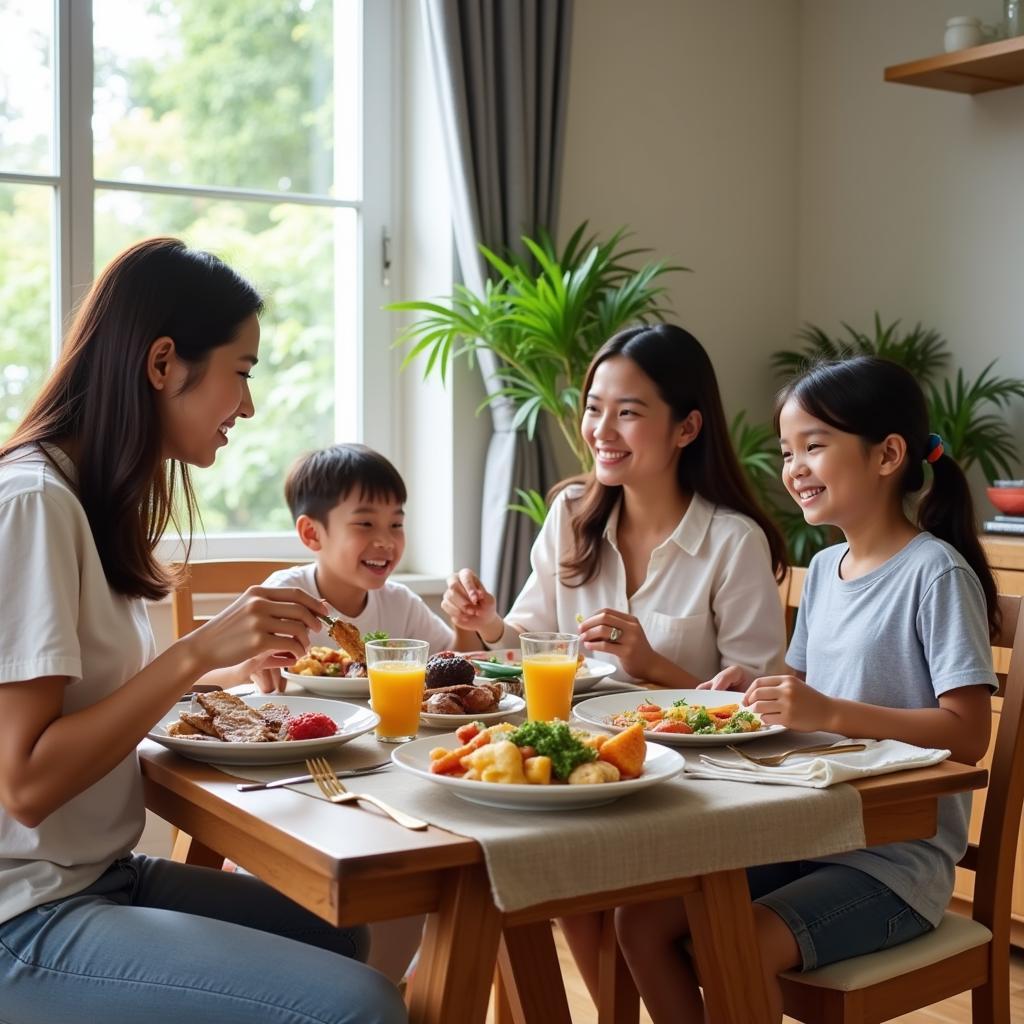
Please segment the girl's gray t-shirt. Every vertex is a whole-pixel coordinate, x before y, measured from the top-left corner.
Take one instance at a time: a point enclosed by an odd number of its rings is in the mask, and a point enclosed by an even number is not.
[[[998,686],[992,665],[985,597],[975,573],[953,547],[926,532],[920,534],[882,566],[850,582],[839,577],[840,564],[849,547],[844,544],[829,547],[811,560],[786,661],[793,669],[804,672],[809,685],[830,696],[893,708],[937,708],[940,694],[968,685]],[[935,926],[939,923],[952,895],[955,865],[966,850],[971,793],[939,799],[937,835],[928,839],[882,845],[819,859],[847,865],[878,879]]]

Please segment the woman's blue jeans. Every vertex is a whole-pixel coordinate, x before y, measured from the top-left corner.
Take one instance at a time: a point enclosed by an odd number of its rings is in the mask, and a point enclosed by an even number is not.
[[[408,1018],[398,991],[380,974],[360,962],[367,953],[366,928],[337,930],[251,876],[202,868],[136,855],[116,862],[93,885],[78,894],[31,909],[0,925],[0,1024],[218,1024],[399,1024]]]

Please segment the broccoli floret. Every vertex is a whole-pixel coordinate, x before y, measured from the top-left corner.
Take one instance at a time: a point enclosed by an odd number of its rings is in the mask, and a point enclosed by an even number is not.
[[[597,759],[597,751],[583,744],[572,732],[566,723],[558,722],[554,723],[536,721],[524,723],[507,737],[516,745],[533,747],[539,755],[551,758],[553,774],[560,779],[566,779],[577,766]]]
[[[720,731],[724,733],[738,733],[752,730],[744,728],[744,723],[749,724],[756,724],[757,721],[753,713],[741,709],[733,714],[726,725]]]
[[[698,734],[706,734],[716,732],[715,723],[707,712],[706,707],[699,706],[694,708],[694,713],[690,716],[688,724],[693,728],[694,732]]]

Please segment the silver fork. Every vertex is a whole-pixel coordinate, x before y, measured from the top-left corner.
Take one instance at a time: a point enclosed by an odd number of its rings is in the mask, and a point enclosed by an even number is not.
[[[793,749],[779,754],[760,756],[753,756],[733,745],[728,745],[727,749],[739,755],[745,759],[760,766],[769,767],[779,766],[792,756],[799,754],[827,754],[852,752],[866,749],[866,744],[860,743],[833,745],[815,745]]]
[[[371,804],[401,826],[414,830],[422,830],[429,827],[428,823],[399,811],[372,795],[349,792],[337,778],[329,763],[324,758],[312,758],[306,760],[307,769],[321,791],[332,803],[341,804],[364,802]]]

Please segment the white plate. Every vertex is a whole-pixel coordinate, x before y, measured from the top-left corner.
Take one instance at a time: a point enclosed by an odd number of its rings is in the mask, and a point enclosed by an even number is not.
[[[713,707],[739,702],[743,694],[732,691],[691,690],[653,690],[644,692],[611,694],[590,698],[574,706],[574,715],[583,722],[617,733],[622,731],[622,727],[611,725],[611,719],[622,712],[635,709],[641,703],[655,704],[661,707],[669,707],[677,700],[683,699],[690,703]],[[721,733],[702,735],[645,732],[647,740],[674,746],[718,746],[741,743],[776,735],[787,730],[782,725],[772,725],[753,732],[739,733]]]
[[[593,658],[585,658],[584,663],[576,674],[574,682],[574,693],[584,692],[589,690],[601,680],[613,674],[616,669],[616,665]],[[501,681],[506,675],[487,677],[476,662],[487,661],[496,656],[502,666],[518,666],[521,662],[521,651],[516,648],[469,652],[462,655],[473,662],[475,669],[491,681]]]
[[[453,735],[426,737],[402,744],[392,752],[392,761],[400,768],[450,790],[456,796],[473,803],[504,809],[548,811],[559,811],[597,806],[611,802],[671,778],[682,771],[685,763],[681,754],[666,747],[648,744],[643,775],[636,779],[610,783],[582,785],[563,785],[494,784],[430,773],[429,751],[438,746],[456,747],[460,742]]]
[[[310,756],[326,753],[373,729],[380,717],[367,708],[333,700],[280,695],[255,694],[241,699],[250,706],[258,707],[266,703],[285,704],[296,715],[318,711],[329,716],[338,725],[338,733],[332,736],[307,740],[260,742],[224,742],[213,740],[191,740],[187,738],[168,736],[165,731],[166,724],[179,720],[179,711],[188,707],[178,703],[148,734],[148,738],[184,756],[202,762],[247,765],[271,765],[301,761]]]
[[[369,698],[369,681],[367,677],[325,676],[312,676],[297,674],[282,670],[282,676],[287,680],[300,686],[312,693],[328,697],[359,697],[365,699]]]
[[[509,715],[515,714],[525,709],[525,701],[520,697],[507,694],[499,702],[496,710],[487,713],[471,714],[442,714],[422,712],[420,716],[421,723],[429,727],[446,729],[453,728],[476,721],[489,722],[496,722]]]

